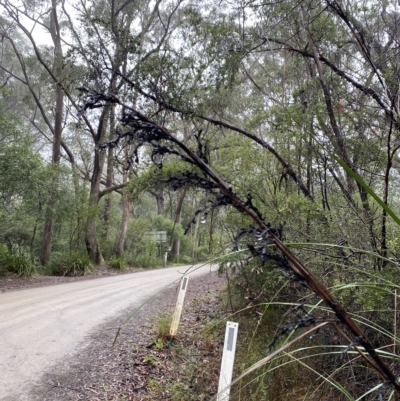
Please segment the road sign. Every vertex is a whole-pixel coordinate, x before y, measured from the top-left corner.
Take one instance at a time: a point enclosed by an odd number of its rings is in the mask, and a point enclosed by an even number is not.
[[[161,243],[162,242],[166,242],[167,240],[167,232],[165,231],[152,231],[148,232],[145,232],[144,235],[146,239]]]

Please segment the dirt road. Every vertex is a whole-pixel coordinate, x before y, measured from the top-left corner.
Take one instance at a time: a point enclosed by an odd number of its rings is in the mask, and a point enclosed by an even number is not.
[[[26,398],[27,391],[55,364],[78,349],[88,332],[108,318],[133,305],[139,305],[162,288],[180,278],[189,266],[154,270],[72,283],[4,293],[0,293],[0,401],[31,401]],[[201,275],[210,271],[210,266],[206,265],[191,273],[191,277]]]

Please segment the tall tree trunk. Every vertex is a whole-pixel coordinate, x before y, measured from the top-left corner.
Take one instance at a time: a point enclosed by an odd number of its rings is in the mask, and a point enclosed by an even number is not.
[[[181,192],[178,202],[177,208],[176,211],[174,225],[174,230],[176,225],[181,223],[182,213],[183,202],[186,195],[187,190],[185,186]],[[173,258],[176,262],[179,262],[180,254],[180,239],[178,238],[173,240],[171,253]]]
[[[44,229],[42,246],[41,253],[40,262],[42,266],[46,266],[49,262],[52,248],[52,242],[54,226],[55,219],[54,216],[54,211],[50,206],[47,211],[46,221],[45,224]]]
[[[161,190],[156,193],[157,210],[157,214],[160,215],[164,215],[164,200],[163,191]]]
[[[103,169],[105,158],[105,153],[96,149],[95,152],[94,167],[90,190],[89,207],[86,228],[85,242],[88,253],[93,262],[100,264],[104,261],[97,239],[97,211],[99,199],[100,185],[100,181]]]
[[[121,224],[119,236],[117,250],[117,257],[122,257],[124,254],[124,248],[127,232],[130,213],[130,202],[128,190],[124,189],[122,199],[123,207]],[[123,178],[123,183],[128,182],[129,172],[125,172]]]
[[[107,165],[106,186],[107,189],[113,185],[114,175],[114,167],[113,165],[114,149],[110,146],[107,151]],[[106,196],[104,208],[104,215],[105,237],[105,241],[107,242],[109,238],[110,217],[112,202],[111,196]],[[115,105],[112,105],[110,112],[110,119],[109,140],[113,139],[115,128]]]
[[[83,207],[86,203],[86,192],[84,188],[80,184],[80,172],[77,166],[73,160],[72,162],[72,175],[74,188],[75,200],[75,214],[76,224],[73,232],[70,237],[70,252],[74,249],[81,249],[82,244],[84,240],[84,230],[83,215],[82,211]]]
[[[103,263],[104,261],[97,239],[97,231],[98,205],[100,197],[100,186],[106,153],[101,151],[96,147],[94,160],[93,171],[91,182],[88,209],[88,214],[86,226],[85,241],[88,254],[94,263],[99,264]],[[104,142],[106,134],[106,129],[110,108],[111,107],[105,107],[99,119],[99,123],[97,133],[95,139],[96,146]]]
[[[309,134],[308,138],[306,154],[307,159],[306,162],[306,185],[308,192],[314,196],[312,186],[312,162],[313,164],[312,155],[312,136],[313,135]],[[306,219],[306,234],[307,236],[306,241],[308,242],[310,241],[311,233],[311,226],[312,224],[311,219],[310,212],[308,209]]]
[[[201,215],[200,212],[196,217],[195,222],[195,226],[193,235],[192,240],[192,259],[195,260],[197,251],[198,243],[198,235],[200,223],[200,219]]]
[[[393,165],[393,159],[400,146],[399,144],[392,150],[391,143],[393,126],[393,122],[391,121],[388,135],[386,145],[387,163],[385,171],[384,180],[384,187],[383,202],[388,206],[389,190],[389,185],[390,175],[391,169]],[[387,238],[387,213],[384,208],[382,211],[381,236],[381,255],[386,259],[388,255]],[[386,260],[382,260],[382,268],[386,267]]]
[[[55,169],[55,174],[53,178],[52,189],[50,192],[51,202],[54,200],[55,194],[55,187],[57,186],[58,178],[58,168],[61,156],[61,145],[62,127],[63,109],[64,93],[60,84],[56,84],[55,116],[53,132],[53,139],[52,162]],[[55,62],[54,75],[57,77],[58,83],[61,83],[62,77],[62,56],[63,58],[61,43],[60,31],[57,17],[56,0],[52,0],[52,7],[50,17],[50,31],[55,49]],[[49,205],[46,214],[46,221],[44,231],[40,262],[43,267],[49,263],[52,249],[52,244],[55,219],[55,211],[53,205]]]
[[[165,201],[164,196],[163,189],[155,189],[157,190],[152,190],[148,192],[156,199],[157,209],[157,215],[164,215],[164,207]]]

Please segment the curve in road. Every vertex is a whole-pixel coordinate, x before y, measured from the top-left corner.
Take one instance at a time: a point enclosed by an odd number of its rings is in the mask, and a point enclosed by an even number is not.
[[[72,354],[91,330],[102,323],[108,318],[118,314],[127,308],[141,305],[147,299],[168,285],[180,279],[190,266],[175,267],[153,270],[77,282],[10,292],[0,293],[0,401],[23,401],[31,386],[40,381],[43,374],[64,356]],[[190,270],[191,277],[205,274],[213,269],[209,264]]]

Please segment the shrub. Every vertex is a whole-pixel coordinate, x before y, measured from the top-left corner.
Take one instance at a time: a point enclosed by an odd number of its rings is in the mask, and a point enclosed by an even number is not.
[[[206,261],[210,256],[209,246],[208,245],[198,246],[195,252],[197,261]]]
[[[182,255],[181,257],[180,255],[180,262],[184,264],[191,264],[196,262],[189,256],[187,255]]]
[[[135,266],[146,268],[151,268],[156,267],[161,265],[160,257],[158,255],[159,253],[157,245],[155,242],[146,242],[137,247],[133,262]]]
[[[108,262],[109,266],[113,269],[122,271],[126,269],[128,265],[126,260],[124,258],[113,256]]]
[[[62,255],[52,261],[49,267],[50,274],[58,276],[83,276],[89,273],[93,267],[93,266],[88,255],[79,253],[70,253],[72,254]]]
[[[37,267],[31,259],[30,254],[23,252],[10,252],[5,246],[0,249],[0,271],[16,274],[19,276],[31,276],[37,273]]]

